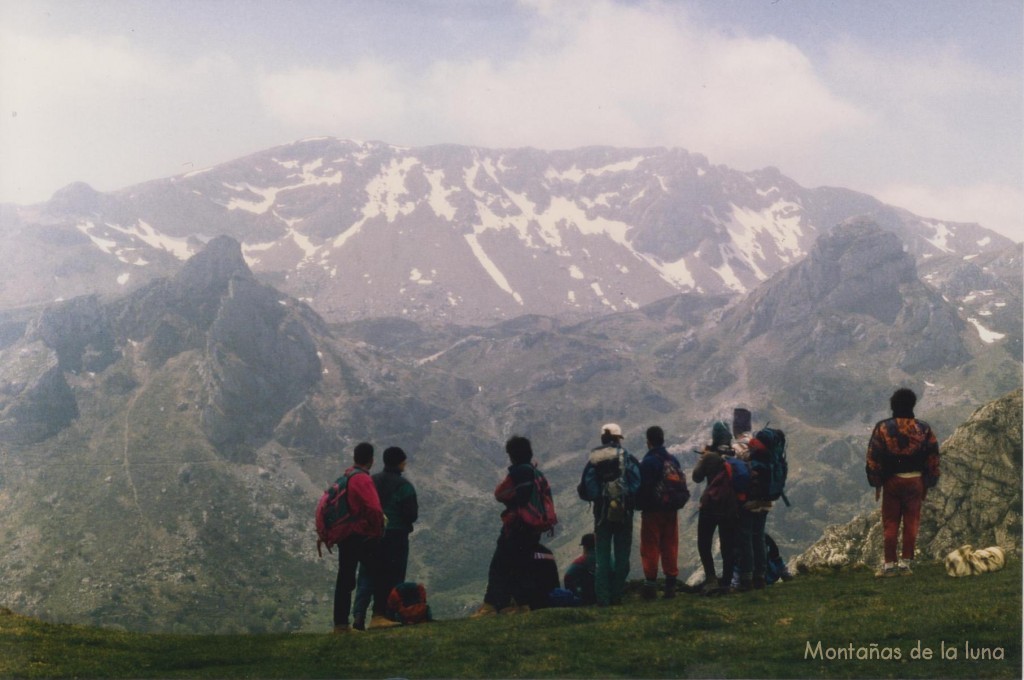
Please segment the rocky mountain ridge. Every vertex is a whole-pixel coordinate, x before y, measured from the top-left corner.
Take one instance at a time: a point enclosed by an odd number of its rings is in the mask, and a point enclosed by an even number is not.
[[[565,151],[499,150],[449,145],[409,149],[377,142],[359,143],[323,137],[278,147],[213,167],[104,194],[78,183],[58,191],[47,204],[0,210],[0,234],[10,254],[0,281],[0,309],[95,293],[117,297],[152,280],[168,276],[216,234],[228,234],[240,242],[247,262],[258,278],[309,304],[330,322],[387,316],[484,325],[530,313],[578,320],[633,309],[680,292],[742,295],[807,254],[817,238],[845,219],[862,214],[898,236],[918,263],[937,257],[973,258],[1012,248],[1012,242],[982,227],[919,217],[863,194],[837,188],[804,189],[773,168],[741,173],[681,149],[591,147]]]

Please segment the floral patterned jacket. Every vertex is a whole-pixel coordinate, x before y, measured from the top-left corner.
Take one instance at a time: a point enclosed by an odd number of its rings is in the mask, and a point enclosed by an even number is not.
[[[867,452],[866,472],[869,484],[873,487],[881,487],[887,479],[897,474],[920,472],[926,488],[934,487],[937,483],[940,475],[938,442],[932,430],[926,422],[913,418],[894,417],[881,421],[874,426]]]

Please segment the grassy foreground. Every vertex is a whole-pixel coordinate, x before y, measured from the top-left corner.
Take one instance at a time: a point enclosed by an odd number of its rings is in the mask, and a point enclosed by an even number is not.
[[[878,580],[865,570],[806,576],[753,593],[716,598],[681,595],[673,600],[642,601],[631,595],[622,607],[548,610],[474,621],[458,620],[339,636],[320,634],[212,636],[150,635],[75,626],[46,624],[7,612],[0,613],[0,677],[275,677],[288,678],[349,677],[366,678],[715,677],[772,678],[776,677],[1021,678],[1021,562],[1013,559],[1002,572],[958,580],[947,577],[939,564],[918,565],[912,577]]]

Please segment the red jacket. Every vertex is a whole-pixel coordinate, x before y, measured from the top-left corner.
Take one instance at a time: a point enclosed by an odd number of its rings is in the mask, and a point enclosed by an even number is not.
[[[348,501],[349,509],[355,519],[348,523],[349,530],[348,535],[356,534],[373,538],[378,538],[383,535],[384,527],[384,515],[379,497],[371,476],[367,474],[353,474],[348,481]],[[355,468],[349,468],[346,473],[350,472]]]

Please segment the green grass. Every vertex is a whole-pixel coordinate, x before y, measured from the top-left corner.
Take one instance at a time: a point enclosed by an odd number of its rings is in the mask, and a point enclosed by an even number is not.
[[[641,601],[632,594],[621,607],[549,610],[473,621],[464,619],[360,634],[298,634],[221,636],[150,635],[74,626],[45,624],[9,613],[0,614],[0,677],[244,677],[285,678],[356,677],[459,678],[624,677],[934,677],[1021,677],[1021,562],[1014,559],[1003,572],[956,580],[944,575],[940,564],[919,565],[913,577],[879,580],[866,570],[810,575],[757,592],[711,599],[682,594],[674,600]],[[858,649],[867,654],[899,649],[901,659],[857,659]],[[998,655],[1002,659],[968,660],[964,645]],[[910,658],[917,644],[934,652],[931,659]],[[942,646],[957,649],[958,659],[941,659]],[[830,658],[808,658],[819,642]]]

